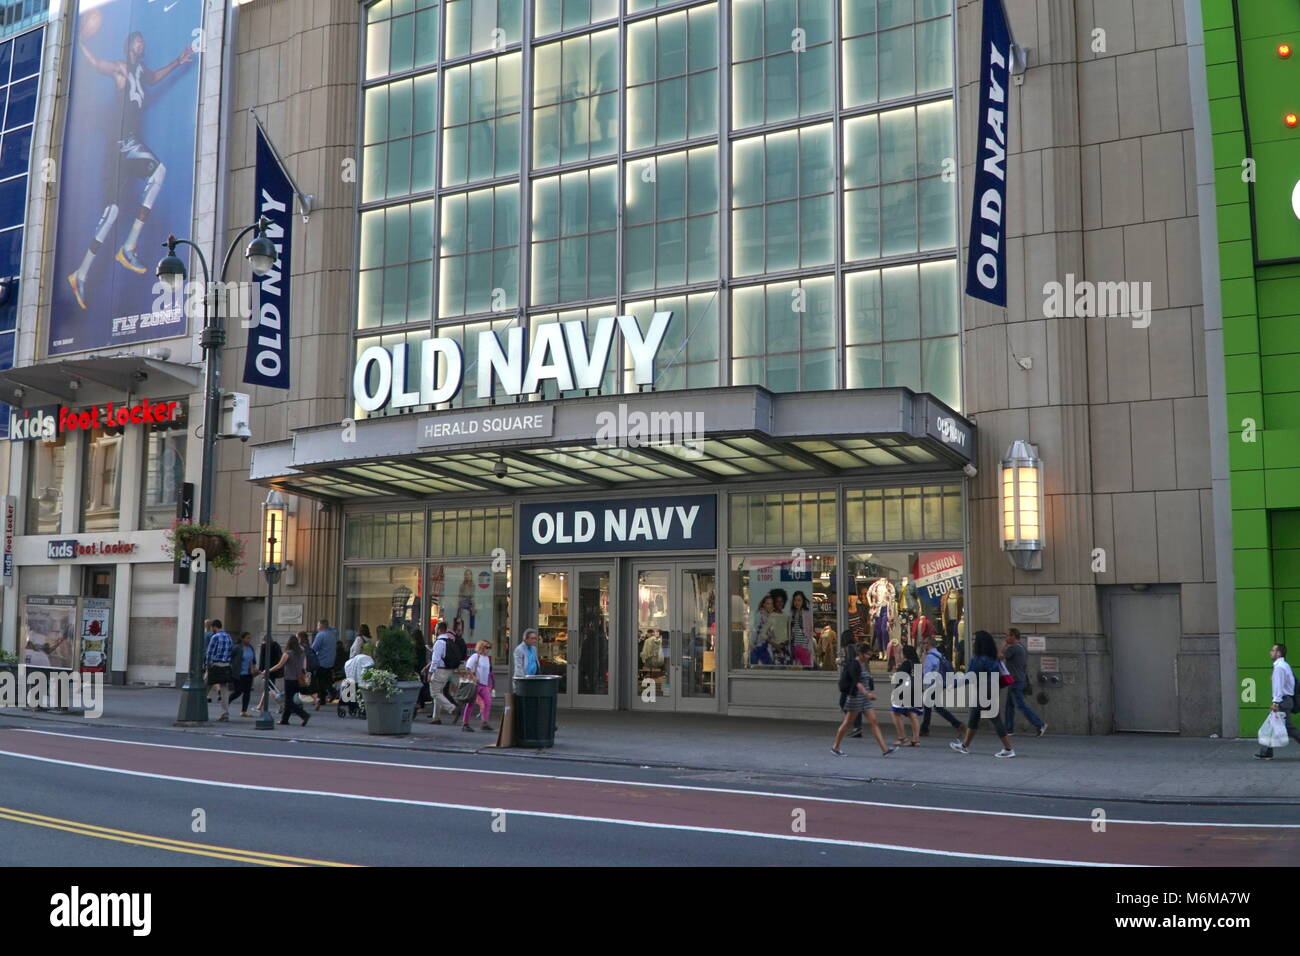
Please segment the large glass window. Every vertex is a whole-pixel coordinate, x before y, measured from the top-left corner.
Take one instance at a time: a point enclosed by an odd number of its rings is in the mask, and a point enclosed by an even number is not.
[[[845,358],[847,388],[905,387],[931,393],[955,409],[960,407],[960,344],[956,260],[945,260],[851,273],[845,276],[846,341]]]
[[[626,164],[624,230],[625,290],[632,293],[717,279],[718,273],[718,147],[708,146],[687,151],[652,157]]]
[[[416,203],[363,212],[361,223],[359,293],[357,327],[361,329],[431,320],[433,301],[434,199]]]
[[[446,59],[452,59],[475,53],[499,49],[520,41],[522,33],[523,0],[446,0]]]
[[[349,515],[346,521],[344,554],[346,558],[392,558],[413,557],[421,555],[423,546],[424,512],[413,511],[409,512],[391,512]]]
[[[616,288],[617,167],[609,166],[537,180],[533,183],[532,236],[532,302],[540,305],[614,296]]]
[[[562,31],[566,31],[617,17],[619,12],[619,0],[535,0],[534,15],[534,35],[540,37]]]
[[[951,24],[952,0],[842,0],[842,25],[844,70],[843,87],[844,107],[849,108],[953,87],[953,65]]]
[[[635,150],[717,134],[718,129],[717,14],[716,3],[629,24],[627,31],[627,149]],[[653,6],[646,2],[641,9]]]
[[[518,296],[519,185],[512,184],[443,197],[441,209],[439,316],[453,316],[516,308]]]
[[[491,555],[496,548],[508,550],[513,547],[513,509],[509,507],[489,507],[434,511],[430,513],[429,538],[429,554],[434,557]]]
[[[846,120],[844,129],[845,209],[845,257],[853,261],[953,247],[956,241],[956,178],[944,181],[944,163],[954,156],[952,100],[946,100]]]
[[[121,492],[120,472],[123,437],[121,428],[97,430],[83,439],[81,467],[81,506],[80,531],[115,531],[119,529]]]
[[[805,549],[807,556],[793,557],[789,554],[732,557],[731,564],[731,667],[740,670],[836,670],[837,636],[836,556]]]
[[[736,142],[733,146],[733,274],[743,276],[829,264],[835,260],[834,155],[832,126],[827,124],[780,132]]]
[[[514,316],[495,320],[456,324],[438,325],[436,332],[438,338],[452,339],[460,345],[462,352],[463,373],[461,390],[445,407],[470,407],[489,403],[489,396],[480,393],[478,389],[479,363],[479,340],[482,332],[491,331],[496,334],[504,349],[508,330],[518,324]],[[499,380],[493,380],[493,398],[498,401],[508,398]],[[444,374],[443,359],[439,356],[438,382]]]
[[[967,636],[964,609],[964,551],[958,548],[949,550],[868,551],[846,556],[847,628],[856,643],[869,643],[877,657],[884,657],[889,643],[896,638],[901,644],[916,646],[920,656],[922,641],[932,637],[944,653],[962,660],[961,644]]]
[[[732,293],[732,378],[735,385],[758,384],[778,392],[832,389],[836,387],[835,280],[828,276],[735,289]]]
[[[719,385],[719,292],[714,291],[686,296],[679,296],[627,303],[623,312],[635,316],[642,328],[647,328],[654,313],[668,311],[673,313],[660,348],[655,370],[655,391],[712,387]],[[629,354],[625,359],[625,390],[631,392],[637,390],[633,377],[632,364]]]
[[[366,80],[433,64],[437,58],[440,9],[438,0],[380,0],[366,8]]]
[[[618,116],[618,30],[579,36],[536,48],[534,56],[533,166],[540,168],[610,155],[617,152],[619,131]]]
[[[513,648],[509,646],[510,580],[510,566],[503,562],[497,564],[502,570],[494,570],[493,558],[487,558],[467,559],[457,563],[437,563],[428,565],[429,585],[428,634],[433,634],[439,622],[446,622],[448,628],[461,634],[472,654],[478,641],[488,641],[492,646],[491,656],[496,665],[508,665]]]
[[[437,74],[431,73],[368,88],[365,92],[362,200],[367,202],[427,191],[435,187],[437,104]]]
[[[762,547],[785,546],[796,547],[806,544],[834,547],[838,539],[838,516],[837,494],[833,489],[815,491],[749,494],[733,494],[729,496],[729,524],[730,542],[733,547],[757,546]]]
[[[845,491],[846,541],[850,543],[867,542],[873,543],[935,541],[962,541],[963,532],[961,485],[956,484],[858,489]]]
[[[185,410],[187,405],[182,400],[179,404],[178,415],[170,422],[155,423],[145,432],[144,469],[141,493],[140,529],[153,530],[169,527],[175,518],[180,489],[184,481],[188,426]]]
[[[63,482],[67,448],[65,434],[59,433],[52,440],[31,442],[28,446],[28,467],[26,525],[26,534],[52,534],[60,532],[63,512]]]
[[[391,351],[395,346],[406,345],[405,381],[407,389],[415,389],[420,381],[422,354],[422,342],[431,336],[428,328],[357,339],[354,344],[354,362],[369,348],[378,347]],[[410,412],[410,408],[397,408],[391,403],[380,409],[367,412],[354,405],[354,419],[385,417]],[[370,362],[367,372],[367,388],[372,395],[378,387],[380,378],[379,365]]]
[[[378,638],[380,627],[399,625],[413,628],[420,626],[422,597],[420,566],[416,564],[396,564],[366,567],[344,568],[344,607],[342,625],[344,634],[355,635],[361,624],[367,624],[373,637]]]
[[[779,122],[830,111],[834,104],[834,57],[832,0],[734,0],[732,10],[732,121],[734,129]],[[858,3],[874,5],[874,0],[851,0]]]
[[[516,174],[520,167],[521,56],[518,52],[445,70],[443,187],[452,186]]]

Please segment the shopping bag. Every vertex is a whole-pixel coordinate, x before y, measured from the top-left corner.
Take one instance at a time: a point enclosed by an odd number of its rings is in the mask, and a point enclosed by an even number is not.
[[[1285,747],[1289,742],[1289,736],[1287,732],[1284,713],[1279,711],[1270,713],[1260,728],[1258,734],[1258,742],[1262,747],[1275,748]]]

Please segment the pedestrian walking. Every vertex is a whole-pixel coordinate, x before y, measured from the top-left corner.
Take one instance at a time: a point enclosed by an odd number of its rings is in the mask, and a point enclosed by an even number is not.
[[[513,677],[517,678],[536,675],[540,673],[540,666],[536,650],[538,638],[538,630],[529,628],[524,631],[522,642],[515,649],[513,656]]]
[[[240,717],[252,717],[248,710],[252,688],[252,681],[257,672],[255,664],[255,653],[251,643],[251,633],[246,631],[241,633],[238,641],[233,648],[231,665],[233,680],[232,701],[237,697],[241,698]]]
[[[203,623],[203,642],[205,650],[209,643],[214,629],[212,623],[212,619],[205,619]],[[206,692],[207,703],[212,703],[212,694],[211,685],[207,685]]]
[[[896,746],[910,746],[914,747],[919,745],[921,708],[913,707],[898,707],[891,704],[891,716],[897,732]],[[902,661],[898,667],[899,672],[907,675],[907,681],[912,684],[917,680],[920,661],[914,647],[910,645],[903,645],[901,651]],[[905,739],[904,721],[910,721],[911,735]]]
[[[857,645],[855,659],[847,661],[842,669],[840,684],[841,693],[848,695],[843,705],[844,717],[837,731],[831,750],[836,756],[845,756],[840,746],[855,718],[865,713],[874,738],[881,749],[883,756],[888,756],[897,750],[897,746],[886,746],[871,703],[877,696],[871,692],[871,679],[868,666],[872,652],[872,647],[865,642]]]
[[[977,675],[990,672],[992,686],[996,694],[1000,696],[999,680],[1001,673],[997,657],[997,647],[992,635],[986,631],[980,630],[975,633],[974,652],[968,666],[968,675]],[[959,753],[967,754],[979,725],[981,710],[978,704],[970,709],[967,728],[964,739],[951,742],[950,746]],[[1003,749],[995,755],[1000,758],[1008,758],[1017,756],[1011,745],[999,713],[995,713],[992,718],[995,733],[1002,742]]]
[[[224,629],[219,619],[212,619],[213,630],[208,640],[205,652],[206,685],[210,689],[215,686],[221,708],[221,714],[218,721],[229,721],[230,684],[232,680],[231,658],[233,646],[232,638]]]
[[[415,668],[421,682],[421,686],[417,700],[416,714],[426,711],[431,700],[427,670],[429,659],[429,651],[422,632],[419,628],[414,628],[410,634],[415,654]]]
[[[1048,726],[1027,703],[1024,694],[1028,685],[1027,666],[1027,651],[1023,644],[1019,630],[1013,627],[1008,629],[1003,651],[1003,660],[1014,681],[1008,688],[1006,728],[1008,738],[1014,734],[1014,724],[1017,707],[1022,711],[1037,731],[1036,736],[1042,737],[1046,732]]]
[[[302,725],[306,726],[310,716],[298,701],[300,682],[307,672],[305,646],[307,639],[306,631],[290,637],[287,646],[278,663],[271,669],[270,673],[282,673],[284,678],[283,703],[280,724],[287,725],[291,714],[297,714],[302,720]]]
[[[258,668],[263,678],[263,689],[258,704],[258,712],[270,709],[270,702],[267,698],[268,693],[273,697],[279,696],[274,684],[273,675],[270,670],[280,659],[282,655],[282,648],[274,639],[270,637],[270,652],[268,656],[268,643],[265,638],[258,653]]]
[[[349,650],[349,659],[363,653],[365,646],[373,642],[369,626],[363,623],[359,625],[357,634]]]
[[[836,661],[837,668],[842,669],[851,660],[855,659],[857,643],[854,639],[854,631],[850,628],[846,628],[841,634],[839,640],[839,654]],[[862,738],[862,712],[856,712],[852,729],[847,737],[853,738]],[[841,688],[838,708],[843,711],[846,703],[851,694]]]
[[[321,619],[310,645],[314,662],[312,673],[317,710],[330,701],[338,639],[337,631],[328,624],[327,620]]]
[[[1273,644],[1269,656],[1273,662],[1271,679],[1272,697],[1270,713],[1282,712],[1288,737],[1300,743],[1300,733],[1292,722],[1291,717],[1295,710],[1295,680],[1294,673],[1286,658],[1287,649],[1285,644]],[[1261,746],[1255,755],[1256,759],[1272,760],[1274,755],[1273,747]]]
[[[439,708],[449,714],[455,715],[456,707],[444,693],[448,682],[463,659],[459,654],[459,650],[444,621],[440,621],[436,626],[436,635],[431,658],[426,669],[429,680],[429,690],[433,711],[430,724],[442,724]]]
[[[476,681],[475,697],[466,703],[463,720],[463,731],[472,732],[470,725],[471,710],[477,701],[480,719],[480,729],[489,731],[493,729],[489,723],[494,682],[491,657],[491,644],[486,641],[478,641],[474,655],[470,656],[464,667],[473,674]]]
[[[946,656],[937,645],[934,637],[925,637],[922,643],[924,655],[922,663],[922,688],[929,681],[942,683],[948,673],[952,672],[951,664]],[[934,708],[924,707],[920,733],[923,737],[929,735],[932,711],[947,721],[958,733],[959,737],[966,730],[966,726],[948,710],[938,707]],[[931,678],[926,675],[937,675]]]

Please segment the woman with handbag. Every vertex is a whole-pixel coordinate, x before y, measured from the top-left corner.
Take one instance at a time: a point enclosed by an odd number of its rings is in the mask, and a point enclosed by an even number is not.
[[[300,635],[290,636],[286,649],[278,663],[270,669],[269,674],[280,672],[284,674],[284,706],[279,723],[286,726],[289,722],[289,716],[296,713],[302,720],[302,725],[306,726],[310,716],[298,701],[299,688],[307,673],[306,666],[306,654],[301,642],[306,633],[300,631]]]
[[[989,631],[979,630],[974,635],[974,652],[968,667],[968,674],[978,675],[984,673],[992,674],[993,688],[1000,701],[1002,690],[1002,668],[998,659],[997,645]],[[970,709],[964,740],[952,741],[950,747],[960,753],[967,754],[979,724],[981,709],[978,705]],[[1001,718],[1000,706],[992,718],[995,732],[1002,742],[1003,749],[995,755],[1000,758],[1016,757],[1015,752],[1011,745]]]
[[[493,729],[489,724],[494,677],[490,652],[491,644],[486,641],[479,641],[476,646],[476,651],[466,662],[464,666],[476,684],[474,696],[466,702],[462,728],[466,732],[472,732],[470,725],[470,715],[475,702],[479,703],[480,729],[489,731]]]

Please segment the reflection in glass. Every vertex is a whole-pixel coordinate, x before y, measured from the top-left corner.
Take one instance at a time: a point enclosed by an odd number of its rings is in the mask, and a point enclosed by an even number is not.
[[[565,572],[537,572],[538,607],[536,624],[539,634],[537,650],[541,675],[557,675],[560,679],[558,694],[566,694],[569,657],[569,574]]]
[[[610,588],[609,571],[579,571],[578,608],[579,656],[578,661],[578,693],[603,695],[609,693],[609,654]]]

